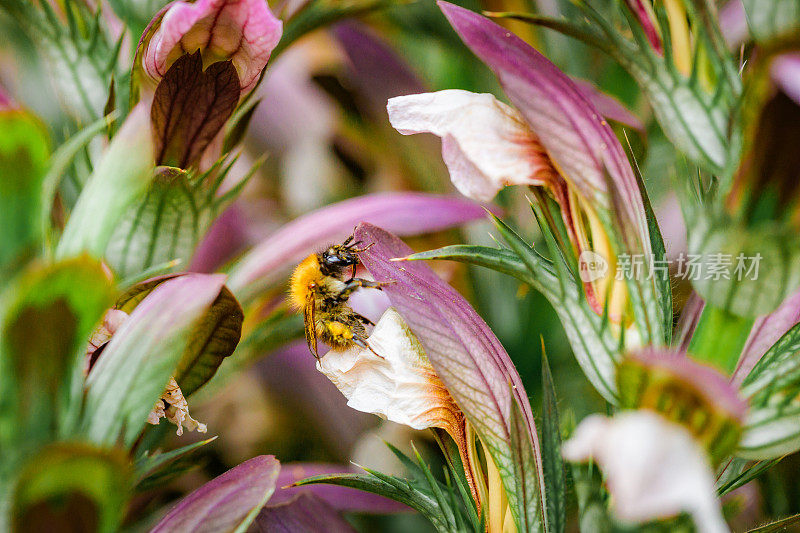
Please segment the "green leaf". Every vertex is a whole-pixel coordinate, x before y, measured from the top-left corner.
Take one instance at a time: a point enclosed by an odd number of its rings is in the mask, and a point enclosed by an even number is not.
[[[186,398],[211,379],[224,359],[232,354],[240,339],[244,315],[241,306],[228,288],[223,285],[219,294],[205,314],[198,321],[191,335],[192,341],[187,346],[176,368],[174,376]],[[154,289],[163,283],[180,276],[180,274],[171,274],[157,277],[135,285],[118,298],[114,307],[130,314]]]
[[[753,37],[760,43],[768,43],[795,36],[800,24],[800,3],[796,0],[742,0],[742,4],[745,10],[748,26]]]
[[[43,238],[38,221],[45,208],[42,203],[40,193],[44,180],[50,150],[48,136],[45,128],[34,116],[21,110],[6,109],[0,111],[0,189],[0,228],[3,228],[3,237],[0,241],[0,275],[7,276],[6,269],[9,263],[17,259],[24,250],[33,248]]]
[[[624,37],[618,26],[606,18],[606,13],[589,2],[577,2],[582,16],[570,22],[546,17],[512,14],[513,18],[555,30],[565,35],[576,38],[609,54],[635,79],[647,98],[661,127],[672,142],[691,159],[709,170],[730,175],[738,161],[740,138],[738,127],[731,124],[741,91],[741,84],[733,58],[720,44],[721,40],[718,24],[713,15],[706,10],[704,2],[684,3],[694,34],[696,57],[701,46],[716,78],[710,88],[699,82],[699,65],[695,64],[692,72],[687,77],[679,72],[672,60],[668,33],[663,34],[665,49],[664,55],[655,53],[646,39],[642,39],[636,17],[628,17],[630,28],[633,32],[634,41]],[[630,15],[623,3],[620,7],[625,15]],[[656,6],[656,15],[664,9],[660,6]]]
[[[689,254],[699,256],[693,263],[698,267],[687,271],[686,275],[691,279],[694,289],[711,305],[743,317],[754,317],[771,312],[800,285],[800,249],[794,231],[778,231],[771,224],[764,227],[746,228],[723,214],[696,211],[687,220]],[[727,276],[716,275],[713,269],[727,271]]]
[[[766,459],[781,456],[800,449],[800,356],[800,324],[793,327],[776,342],[759,361],[743,382],[741,388],[742,395],[748,398],[751,406],[737,455],[755,459]]]
[[[545,493],[545,505],[547,521],[547,531],[556,533],[564,532],[566,523],[566,479],[563,459],[561,455],[561,446],[560,423],[553,381],[547,357],[543,348],[542,353],[542,412],[541,441],[544,485],[547,489]]]
[[[762,461],[758,461],[744,471],[728,480],[717,489],[718,496],[722,496],[735,490],[743,486],[756,478],[777,464],[783,457]],[[734,459],[737,461],[744,461],[741,459]]]
[[[109,342],[88,377],[82,430],[89,439],[99,444],[112,444],[121,438],[126,445],[132,445],[144,426],[147,417],[182,358],[195,344],[194,334],[223,288],[224,276],[216,275],[188,274],[163,283],[152,291],[133,311],[130,316]]]
[[[181,265],[187,265],[199,241],[213,219],[213,208],[207,201],[207,192],[197,180],[191,178],[185,171],[175,168],[163,168],[156,175],[143,198],[124,212],[112,232],[105,253],[105,258],[114,271],[122,278],[132,277],[155,265],[176,261]]]
[[[619,340],[614,337],[606,320],[595,312],[587,302],[583,288],[561,260],[556,261],[557,275],[553,274],[537,252],[499,219],[495,219],[496,225],[501,234],[512,249],[528,267],[534,277],[540,280],[539,284],[533,285],[550,301],[559,317],[569,340],[576,358],[590,382],[606,400],[614,404],[619,403],[615,382],[616,362],[621,357]],[[549,244],[555,255],[559,253],[553,237],[548,231],[547,226],[541,225],[542,230],[549,239]]]
[[[210,438],[193,443],[165,453],[145,454],[136,461],[135,466],[136,473],[135,490],[140,493],[163,485],[168,481],[177,477],[189,470],[198,466],[198,461],[192,456],[198,449],[217,439],[217,435]]]
[[[540,255],[518,235],[499,219],[495,219],[497,228],[512,250],[506,250],[477,246],[452,246],[411,255],[406,259],[413,260],[447,259],[486,267],[515,277],[537,289],[551,302],[561,320],[579,363],[594,386],[608,401],[617,404],[615,377],[616,361],[619,357],[619,341],[614,338],[607,323],[587,304],[581,288],[577,286],[571,277],[563,282],[556,274],[552,263]],[[559,271],[559,276],[570,276],[569,271],[563,268]]]
[[[513,460],[515,496],[509,498],[509,505],[517,504],[510,508],[520,531],[549,531],[547,522],[545,506],[545,497],[543,489],[542,465],[539,463],[538,452],[535,448],[539,444],[532,442],[528,427],[518,403],[514,400],[511,405],[510,427],[510,444]]]
[[[31,457],[20,472],[12,498],[11,511],[14,531],[94,531],[105,533],[119,531],[124,516],[130,489],[131,468],[125,454],[120,450],[103,450],[84,444],[55,443],[50,445]]]
[[[129,206],[145,192],[151,180],[154,164],[153,154],[154,148],[145,104],[139,104],[132,111],[112,141],[84,187],[68,221],[56,251],[56,257],[61,258],[80,254],[85,251],[96,257],[102,257],[115,228]]]
[[[433,250],[416,253],[406,258],[408,260],[451,260],[484,267],[512,276],[530,285],[539,283],[517,254],[509,250],[500,249],[482,246],[466,245],[453,245]]]
[[[786,518],[749,530],[748,533],[778,533],[793,530],[800,522],[800,513]]]
[[[41,191],[41,202],[42,208],[40,218],[41,231],[46,241],[46,251],[50,251],[51,215],[52,206],[62,178],[76,157],[95,136],[102,132],[115,117],[115,113],[98,120],[74,135],[61,145],[54,153],[50,161],[50,166],[43,180]]]
[[[113,232],[105,252],[106,260],[122,278],[141,278],[142,273],[159,267],[167,271],[173,271],[180,265],[188,265],[198,244],[218,214],[237,198],[261,163],[257,161],[240,181],[222,195],[217,195],[219,188],[237,159],[224,156],[211,169],[200,174],[171,167],[160,167],[145,195],[124,213]]]
[[[60,421],[62,412],[69,407],[71,393],[71,382],[82,373],[86,341],[106,309],[113,303],[114,289],[100,264],[83,256],[49,266],[33,265],[5,292],[0,310],[0,372],[3,380],[0,392],[0,443],[18,437],[27,446],[54,435]],[[0,445],[8,453],[9,447]]]

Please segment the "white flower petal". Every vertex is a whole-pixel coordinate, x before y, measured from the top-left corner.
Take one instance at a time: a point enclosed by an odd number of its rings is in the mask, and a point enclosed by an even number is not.
[[[508,185],[542,185],[558,178],[557,174],[538,139],[514,109],[498,100],[491,94],[478,94],[460,90],[445,90],[434,93],[427,93],[390,98],[387,108],[390,122],[403,135],[427,132],[432,133],[442,138],[442,153],[453,183],[463,195],[481,201],[490,201],[500,189]]]
[[[329,351],[317,364],[317,369],[326,375],[347,398],[349,407],[357,410],[378,415],[391,421],[419,429],[437,427],[449,430],[460,416],[460,412],[428,361],[423,348],[403,319],[394,309],[390,307],[376,324],[368,343],[378,355],[367,349],[355,347],[343,352]]]
[[[673,516],[685,511],[693,517],[698,531],[708,533],[726,532],[728,528],[721,515],[720,503],[716,496],[714,476],[704,451],[687,430],[650,411],[640,410],[620,414],[613,418],[593,414],[583,420],[572,437],[564,445],[562,451],[565,459],[575,462],[582,462],[593,458],[604,472],[617,515],[624,521],[641,522]]]

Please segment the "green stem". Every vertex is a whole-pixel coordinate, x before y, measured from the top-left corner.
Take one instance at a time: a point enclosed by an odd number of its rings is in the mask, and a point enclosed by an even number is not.
[[[737,316],[719,308],[707,304],[702,313],[688,349],[689,354],[696,360],[712,364],[729,375],[734,372],[742,350],[754,323],[754,318]]]

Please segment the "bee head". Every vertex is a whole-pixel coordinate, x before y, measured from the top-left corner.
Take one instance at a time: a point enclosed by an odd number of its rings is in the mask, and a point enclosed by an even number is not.
[[[323,252],[318,255],[321,268],[325,274],[334,275],[339,275],[348,267],[353,267],[353,275],[355,275],[355,266],[359,264],[358,253],[365,251],[372,245],[363,248],[359,248],[360,241],[353,242],[353,235],[341,244],[331,246]]]
[[[333,245],[322,253],[322,262],[327,266],[336,268],[337,266],[342,268],[358,264],[357,250],[352,247],[343,245]]]

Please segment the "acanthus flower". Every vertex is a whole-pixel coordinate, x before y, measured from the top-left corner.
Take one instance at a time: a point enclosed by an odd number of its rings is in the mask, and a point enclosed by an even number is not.
[[[394,281],[382,287],[392,306],[374,328],[368,342],[378,355],[367,350],[355,349],[342,353],[332,352],[323,356],[318,366],[348,398],[348,404],[357,409],[377,414],[418,429],[441,428],[450,434],[458,446],[467,479],[477,506],[487,516],[487,530],[491,532],[526,530],[534,529],[541,516],[534,509],[543,504],[541,461],[532,413],[520,378],[498,340],[464,299],[425,265],[416,263],[401,266],[390,259],[407,255],[412,251],[396,237],[368,224],[360,224],[354,238],[373,245],[359,256],[366,269],[379,281]],[[517,462],[526,463],[530,468],[518,468]],[[483,448],[484,458],[476,450]]]
[[[218,157],[222,144],[223,127],[241,99],[256,86],[273,50],[282,36],[282,22],[273,15],[266,2],[258,0],[200,0],[193,2],[180,0],[168,4],[153,19],[145,30],[139,42],[132,72],[132,96],[152,103],[151,118],[157,164],[187,168],[195,166],[209,167]]]
[[[282,34],[282,22],[273,15],[265,1],[261,0],[199,0],[194,2],[182,1],[173,2],[164,8],[153,20],[145,31],[138,46],[142,71],[154,82],[158,84],[177,59],[184,55],[200,51],[205,67],[216,62],[230,60],[237,72],[242,95],[254,88],[259,78]]]
[[[402,133],[432,132],[442,137],[442,153],[454,184],[467,195],[488,199],[506,185],[533,186],[541,225],[550,232],[567,269],[576,266],[560,283],[569,286],[570,296],[555,293],[548,296],[557,309],[564,308],[566,298],[597,317],[594,335],[612,337],[619,348],[599,350],[600,343],[610,346],[609,340],[587,345],[576,331],[586,328],[586,321],[575,321],[573,311],[564,311],[564,320],[575,322],[568,332],[578,359],[591,381],[611,401],[617,401],[612,387],[615,360],[625,351],[648,343],[663,344],[670,334],[672,314],[666,273],[650,269],[661,256],[660,235],[648,223],[646,197],[617,137],[596,106],[594,96],[555,67],[549,60],[507,30],[465,9],[440,1],[440,7],[466,45],[495,72],[513,107],[499,102],[494,96],[455,91],[397,97],[388,102],[389,121]],[[636,268],[653,276],[637,275]]]
[[[454,90],[392,98],[387,105],[391,124],[403,134],[430,132],[442,137],[442,153],[456,187],[467,196],[487,201],[506,185],[530,185],[544,188],[557,202],[576,257],[588,268],[587,262],[598,256],[608,266],[600,272],[587,272],[584,282],[587,299],[599,315],[607,308],[611,320],[621,324],[630,313],[626,281],[613,279],[620,255],[649,254],[650,239],[642,196],[635,176],[615,135],[584,89],[562,73],[544,57],[507,31],[466,10],[441,2],[444,12],[467,45],[497,74],[515,108],[502,103],[491,95],[481,95]]]
[[[397,311],[390,308],[381,317],[370,336],[370,349],[354,347],[344,352],[331,353],[317,361],[317,369],[326,375],[348,399],[348,406],[359,411],[371,413],[418,430],[437,427],[445,430],[458,442],[463,440],[463,415],[432,367],[420,342]]]
[[[701,446],[696,443],[688,431],[650,411],[639,410],[623,412],[611,418],[600,415],[590,415],[581,422],[570,439],[564,443],[562,450],[565,459],[574,462],[596,461],[605,475],[607,487],[613,499],[612,506],[619,518],[630,522],[641,523],[674,516],[688,511],[700,533],[723,533],[729,530],[722,516],[720,503],[716,496],[714,474]]]

